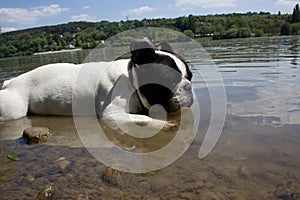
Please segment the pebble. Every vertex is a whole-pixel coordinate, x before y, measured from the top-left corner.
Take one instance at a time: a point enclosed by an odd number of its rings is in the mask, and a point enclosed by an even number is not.
[[[49,186],[47,186],[42,189],[35,198],[34,200],[53,200],[55,197],[55,193],[56,195],[57,188],[51,185]]]
[[[50,135],[50,130],[48,128],[44,127],[31,127],[29,128],[28,128],[23,131],[23,135],[22,137],[24,141],[28,144],[34,144],[46,142]]]
[[[63,161],[59,161],[58,164],[58,165],[61,170],[65,170],[70,164],[71,162],[67,160],[61,160]]]

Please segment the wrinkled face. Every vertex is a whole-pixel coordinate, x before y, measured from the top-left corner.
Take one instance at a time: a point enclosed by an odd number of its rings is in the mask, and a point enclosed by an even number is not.
[[[133,69],[132,78],[138,86],[138,92],[141,100],[145,107],[149,109],[152,106],[158,104],[164,107],[167,112],[174,112],[178,110],[182,107],[190,107],[193,102],[193,94],[191,85],[192,73],[185,62],[174,54],[164,51],[155,51],[150,48],[139,49],[132,52]]]
[[[137,79],[139,83],[143,83],[139,88],[140,95],[145,98],[143,103],[148,107],[150,107],[156,104],[159,104],[163,106],[167,112],[174,112],[178,110],[182,107],[189,107],[193,102],[193,97],[191,83],[192,74],[190,72],[186,64],[180,59],[163,52],[158,53],[157,58],[151,63],[146,64],[139,66],[136,71]]]

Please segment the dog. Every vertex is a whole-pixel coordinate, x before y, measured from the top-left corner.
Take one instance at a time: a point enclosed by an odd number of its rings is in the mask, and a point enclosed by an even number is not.
[[[114,129],[122,122],[124,127],[128,123],[133,123],[143,126],[148,123],[160,127],[173,125],[164,119],[148,116],[154,105],[169,114],[179,110],[183,107],[189,107],[193,104],[194,96],[191,83],[192,73],[188,65],[184,60],[174,53],[172,49],[168,43],[162,43],[158,48],[154,48],[154,46],[149,39],[136,39],[131,41],[130,47],[131,59],[122,59],[110,62],[95,62],[80,64],[61,63],[44,65],[5,82],[0,93],[0,121],[22,118],[28,114],[73,116],[72,100],[80,98],[83,102],[85,98],[92,97],[97,116],[104,120],[105,124]],[[84,79],[74,87],[76,80],[84,67]],[[85,111],[88,116],[93,111]]]

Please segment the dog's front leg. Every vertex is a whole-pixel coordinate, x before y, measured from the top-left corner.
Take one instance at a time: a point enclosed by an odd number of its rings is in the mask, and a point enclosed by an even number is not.
[[[156,134],[161,131],[166,131],[172,129],[176,129],[178,125],[176,121],[167,121],[155,119],[144,115],[133,114],[127,113],[121,105],[120,107],[110,104],[104,111],[102,115],[102,120],[104,124],[108,126],[108,127],[121,133],[125,133],[135,137],[144,138],[150,137]]]

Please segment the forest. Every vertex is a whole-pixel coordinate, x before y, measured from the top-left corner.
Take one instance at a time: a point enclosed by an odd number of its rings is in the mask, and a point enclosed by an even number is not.
[[[265,12],[232,13],[230,14],[198,16],[192,15],[175,18],[165,19],[167,18],[155,19],[131,20],[116,22],[103,21],[97,22],[71,22],[64,24],[34,28],[4,33],[0,33],[0,58],[31,55],[35,53],[61,50],[67,48],[93,48],[100,44],[108,38],[121,32],[137,28],[146,27],[157,27],[166,28],[182,32],[188,36],[197,40],[208,39],[226,39],[285,35],[300,35],[300,16],[299,3],[294,7],[293,14],[282,14],[279,12],[276,14]]]

